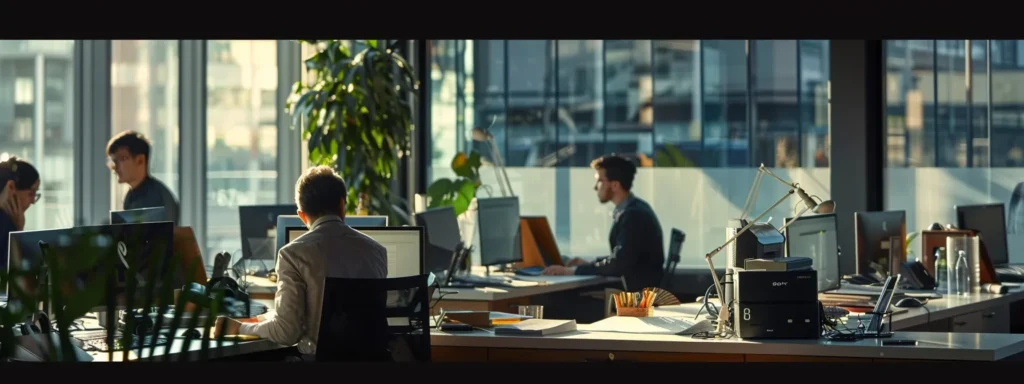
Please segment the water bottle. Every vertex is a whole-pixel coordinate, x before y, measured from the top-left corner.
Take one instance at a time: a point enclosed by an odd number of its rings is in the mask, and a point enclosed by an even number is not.
[[[970,270],[965,250],[959,250],[955,268],[956,289],[955,294],[960,295],[969,295],[970,291],[970,280],[969,282]]]
[[[934,254],[935,259],[934,268],[934,276],[936,283],[936,290],[948,290],[948,269],[946,259],[946,247],[939,247]]]

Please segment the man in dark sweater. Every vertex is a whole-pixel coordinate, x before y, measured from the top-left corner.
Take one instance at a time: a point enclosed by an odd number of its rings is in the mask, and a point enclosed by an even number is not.
[[[613,224],[609,238],[611,253],[610,257],[601,261],[590,263],[578,258],[569,261],[566,266],[548,266],[544,273],[550,275],[594,275],[623,277],[627,290],[637,291],[643,288],[659,286],[663,275],[664,251],[662,228],[656,215],[648,203],[630,193],[637,170],[635,164],[625,158],[613,155],[595,159],[590,166],[595,169],[597,182],[594,188],[601,203],[611,202],[615,204],[613,215]]]
[[[113,137],[108,144],[107,152],[110,157],[108,165],[116,174],[118,178],[118,182],[128,184],[130,189],[125,198],[122,209],[127,210],[132,209],[162,207],[166,210],[169,219],[176,224],[179,222],[179,204],[169,189],[161,182],[148,174],[148,169],[151,147],[149,142],[142,134],[132,131],[125,131]]]

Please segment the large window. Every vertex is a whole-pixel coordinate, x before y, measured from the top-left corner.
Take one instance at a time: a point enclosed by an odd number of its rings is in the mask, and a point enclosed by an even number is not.
[[[239,205],[273,204],[277,202],[276,192],[277,174],[276,166],[277,138],[276,115],[283,104],[277,100],[275,92],[278,86],[277,51],[276,40],[229,41],[208,41],[207,86],[207,216],[206,243],[208,255],[223,251],[237,254],[241,248],[238,209]]]
[[[178,42],[166,40],[116,40],[112,42],[111,73],[111,130],[114,134],[132,129],[143,134],[151,141],[151,153],[148,161],[150,175],[163,182],[177,197],[179,184],[178,176],[179,118]],[[124,197],[128,190],[128,185],[116,184],[116,177],[111,176],[114,199],[111,204],[112,210],[121,209]]]
[[[457,151],[478,150],[487,162],[494,157],[486,144],[472,141],[473,127],[489,127],[505,162],[514,193],[519,196],[522,215],[547,215],[563,254],[586,257],[607,255],[612,206],[599,204],[593,191],[594,175],[588,164],[593,158],[613,152],[634,157],[641,167],[632,191],[657,209],[667,245],[670,229],[679,228],[688,235],[682,249],[683,266],[704,266],[703,255],[724,241],[727,220],[739,216],[758,165],[763,163],[780,176],[801,184],[809,193],[823,199],[830,198],[829,137],[827,94],[829,75],[829,43],[818,40],[739,41],[717,40],[525,40],[431,40],[431,179],[454,176],[448,165]],[[762,185],[753,215],[767,208],[787,191],[786,187],[767,179]],[[767,215],[777,227],[794,214],[795,201],[789,201]],[[485,186],[477,196],[500,195],[494,171],[481,170]]]
[[[1011,245],[1024,235],[1024,207],[1020,203],[1024,187],[1024,98],[1024,40],[890,40],[885,43],[886,149],[886,210],[906,210],[908,232],[919,231],[934,223],[955,223],[954,206],[995,202],[1006,203]],[[911,249],[920,253],[918,244]]]
[[[40,190],[42,197],[26,214],[26,229],[30,230],[73,226],[74,182],[73,107],[74,103],[73,66],[73,40],[0,40],[0,158],[12,155],[27,159],[35,165],[41,175]]]

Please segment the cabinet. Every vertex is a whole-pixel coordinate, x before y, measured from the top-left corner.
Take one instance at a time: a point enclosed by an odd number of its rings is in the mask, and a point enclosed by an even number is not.
[[[1008,305],[1001,305],[992,307],[951,318],[949,321],[950,332],[987,333],[1010,333],[1010,311]]]

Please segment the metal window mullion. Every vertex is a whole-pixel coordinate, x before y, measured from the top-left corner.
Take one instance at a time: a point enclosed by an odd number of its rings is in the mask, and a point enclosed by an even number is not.
[[[180,142],[179,151],[180,166],[179,195],[181,210],[181,225],[192,227],[201,248],[205,251],[207,265],[211,264],[213,255],[206,247],[206,164],[207,153],[206,148],[206,41],[200,40],[180,40],[179,93]]]
[[[276,160],[277,176],[277,187],[276,199],[278,203],[287,204],[294,202],[294,184],[302,172],[301,130],[291,128],[291,115],[281,108],[276,111],[277,133],[277,146],[278,152]],[[295,83],[301,80],[301,47],[297,40],[278,40],[277,45],[277,62],[278,74],[277,101],[274,105],[283,107],[285,102],[289,97]]]
[[[111,201],[110,174],[106,165],[105,147],[110,135],[111,109],[111,42],[107,40],[76,40],[74,50],[75,118],[74,135],[75,157],[74,166],[74,225],[95,225],[108,221]]]

